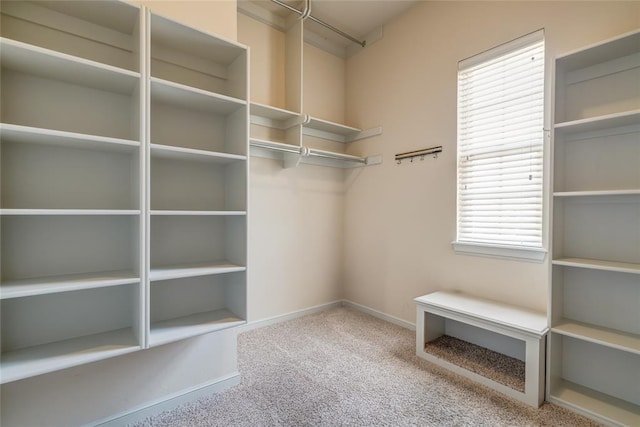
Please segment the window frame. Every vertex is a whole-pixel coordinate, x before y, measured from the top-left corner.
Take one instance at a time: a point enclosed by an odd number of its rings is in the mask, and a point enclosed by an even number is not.
[[[457,254],[526,261],[541,263],[545,260],[547,254],[549,222],[548,207],[550,203],[549,178],[550,163],[549,148],[550,135],[549,126],[552,109],[550,100],[551,84],[549,77],[553,75],[550,68],[553,61],[549,61],[548,51],[543,28],[502,44],[463,60],[458,63],[458,70],[468,68],[499,57],[519,48],[538,41],[544,41],[545,64],[543,73],[543,124],[544,122],[542,165],[542,199],[541,204],[542,220],[541,231],[542,235],[540,247],[536,247],[458,240],[459,226],[458,218],[459,212],[459,201],[458,197],[459,183],[458,141],[456,138],[456,239],[452,243],[453,250]],[[456,109],[458,109],[458,93],[456,88]],[[458,84],[459,77],[455,80]]]

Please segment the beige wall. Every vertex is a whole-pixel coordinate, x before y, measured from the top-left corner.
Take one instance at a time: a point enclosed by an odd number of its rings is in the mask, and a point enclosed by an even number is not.
[[[250,80],[251,84],[250,93],[252,101],[285,109],[285,40],[284,33],[239,13],[237,17],[237,23],[238,41],[250,47]]]
[[[455,288],[483,296],[542,310],[546,310],[548,275],[548,265],[524,262],[458,255],[453,252],[451,244],[456,234],[456,76],[458,61],[529,32],[544,28],[549,61],[556,54],[576,49],[640,27],[640,2],[422,2],[385,26],[383,39],[350,59],[347,64],[347,121],[364,128],[381,124],[385,127],[383,136],[354,143],[350,149],[355,153],[384,153],[384,165],[347,174],[345,226],[345,298],[414,323],[413,298],[442,288]],[[443,153],[437,158],[396,165],[393,160],[394,153],[443,145]]]
[[[159,14],[198,29],[219,35],[230,40],[235,41],[237,37],[237,29],[236,12],[237,4],[236,0],[215,0],[211,1],[185,0],[128,0],[132,3],[146,6]]]
[[[343,124],[345,120],[346,66],[344,59],[337,57],[309,44],[305,44],[304,51],[303,108],[303,112],[318,118]]]
[[[290,169],[283,169],[282,161],[251,156],[249,258],[250,264],[248,309],[250,321],[257,321],[342,299],[344,191],[344,171],[336,169],[305,165]],[[284,64],[286,59],[285,38],[283,33],[239,13],[238,18],[238,41],[251,47],[251,99],[256,102],[284,108],[285,98]],[[325,118],[342,121],[344,114],[345,61],[305,44],[304,56],[305,78],[304,95],[304,113],[310,113]],[[269,132],[258,126],[253,126],[252,132],[261,137]]]

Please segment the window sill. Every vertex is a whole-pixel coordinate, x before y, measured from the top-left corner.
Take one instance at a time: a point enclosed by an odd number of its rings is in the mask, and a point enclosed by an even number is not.
[[[455,241],[451,243],[456,254],[491,257],[505,259],[525,261],[541,263],[544,261],[547,251],[542,248],[535,248],[511,246],[498,245]]]

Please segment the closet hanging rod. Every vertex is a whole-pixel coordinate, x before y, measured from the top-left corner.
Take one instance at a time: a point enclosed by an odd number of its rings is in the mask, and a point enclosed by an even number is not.
[[[321,150],[308,149],[308,156],[324,158],[328,159],[346,161],[364,164],[366,164],[366,159],[354,156],[342,154],[326,152]]]
[[[345,161],[367,165],[367,159],[355,156],[345,154],[328,152],[329,151],[319,150],[303,146],[295,146],[287,147],[286,144],[278,143],[273,143],[256,140],[252,140],[249,144],[253,147],[288,153],[297,154],[303,157],[311,157],[322,158],[332,160]]]
[[[366,47],[366,40],[361,41],[348,34],[310,14],[306,16],[313,21],[326,28],[355,43],[360,45],[362,47]],[[287,4],[280,0],[270,0],[273,2],[291,11],[303,16],[305,12],[301,11],[294,7]]]

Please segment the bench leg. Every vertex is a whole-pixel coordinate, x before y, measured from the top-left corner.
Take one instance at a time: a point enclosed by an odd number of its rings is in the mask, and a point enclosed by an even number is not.
[[[417,308],[416,321],[416,354],[419,355],[424,352],[425,343],[432,341],[445,334],[445,323],[446,319],[440,316],[429,313],[418,306]]]
[[[539,407],[544,402],[545,355],[545,341],[544,336],[539,339],[535,338],[526,338],[526,345],[525,378],[525,399],[528,404],[535,407]]]

